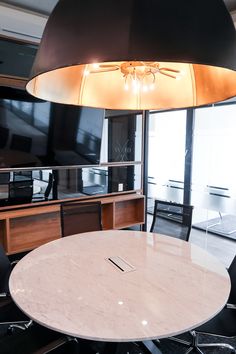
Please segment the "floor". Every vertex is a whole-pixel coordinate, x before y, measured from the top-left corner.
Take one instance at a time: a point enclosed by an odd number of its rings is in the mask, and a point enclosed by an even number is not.
[[[189,241],[200,247],[204,249],[220,260],[226,267],[228,267],[236,254],[236,241],[225,237],[212,234],[208,232],[203,231],[192,228]],[[148,214],[147,221],[147,229],[150,230],[152,219],[152,215]]]
[[[228,267],[236,254],[236,240],[232,240],[223,236],[219,236],[209,233],[192,228],[189,241],[195,244],[204,249],[213,255],[217,258],[227,267]]]

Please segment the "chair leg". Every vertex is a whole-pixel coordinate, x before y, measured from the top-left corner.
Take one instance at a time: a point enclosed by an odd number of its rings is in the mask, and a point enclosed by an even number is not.
[[[187,354],[188,354],[192,352],[194,348],[192,347],[191,347],[184,353]]]
[[[174,337],[167,338],[170,340],[183,345],[189,347],[185,353],[186,354],[188,354],[192,352],[192,351],[196,351],[200,354],[204,354],[199,347],[198,342],[198,333],[194,332],[196,331],[192,331],[190,332],[192,337],[192,342],[190,342]]]
[[[159,340],[148,340],[140,342],[140,346],[145,350],[145,353],[158,354],[162,354],[162,352],[160,348],[160,344]]]
[[[12,324],[10,324],[7,330],[7,331],[10,335],[14,330],[14,329],[18,328],[17,329],[25,330],[32,326],[33,325],[33,321],[31,320],[27,322],[19,321],[21,322],[16,322]]]
[[[228,344],[224,343],[210,343],[206,344],[198,344],[198,347],[201,348],[207,348],[211,347],[215,348],[219,347],[228,349],[230,350],[232,354],[236,354],[236,349],[232,346]]]
[[[181,339],[175,337],[171,337],[167,339],[181,344],[186,346],[190,346],[191,344],[191,343]]]
[[[200,348],[215,348],[219,347],[222,348],[229,349],[231,354],[236,354],[236,349],[232,346],[228,344],[224,343],[205,343],[207,344],[202,343],[200,344],[198,340],[199,340],[199,333],[195,332],[196,331],[191,331],[192,338],[192,342],[191,343],[181,339],[173,337],[167,339],[189,347],[189,349],[184,353],[187,354],[188,354],[192,352],[193,350],[199,353],[200,354],[204,354],[202,350]]]

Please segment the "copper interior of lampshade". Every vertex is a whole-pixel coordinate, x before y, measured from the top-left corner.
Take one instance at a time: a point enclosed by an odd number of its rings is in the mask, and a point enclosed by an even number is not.
[[[227,99],[236,95],[236,72],[229,69],[207,65],[163,62],[158,64],[162,67],[178,72],[175,78],[160,74],[150,75],[149,82],[153,82],[152,88],[145,89],[146,82],[134,90],[129,82],[129,88],[125,88],[126,80],[121,70],[107,70],[103,67],[120,67],[125,62],[109,62],[96,64],[104,69],[91,71],[90,69],[92,64],[84,65],[75,65],[57,69],[40,74],[30,80],[27,85],[28,92],[35,96],[45,100],[60,103],[110,109],[125,109],[136,110],[177,108],[203,105]]]

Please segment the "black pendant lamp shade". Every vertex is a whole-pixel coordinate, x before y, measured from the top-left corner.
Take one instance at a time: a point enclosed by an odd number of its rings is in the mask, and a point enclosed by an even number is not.
[[[54,102],[112,109],[159,109],[198,106],[223,100],[236,95],[236,34],[232,20],[222,0],[88,0],[60,0],[48,20],[27,87],[28,92],[37,97]]]

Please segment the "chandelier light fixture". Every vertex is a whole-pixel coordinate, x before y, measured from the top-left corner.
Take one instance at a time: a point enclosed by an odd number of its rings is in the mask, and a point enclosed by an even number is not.
[[[29,93],[41,99],[61,103],[111,109],[128,109],[133,110],[166,109],[205,105],[227,99],[236,95],[236,34],[233,22],[222,0],[144,0],[121,0],[117,2],[110,0],[59,0],[47,23],[33,67],[31,77],[26,87]]]

